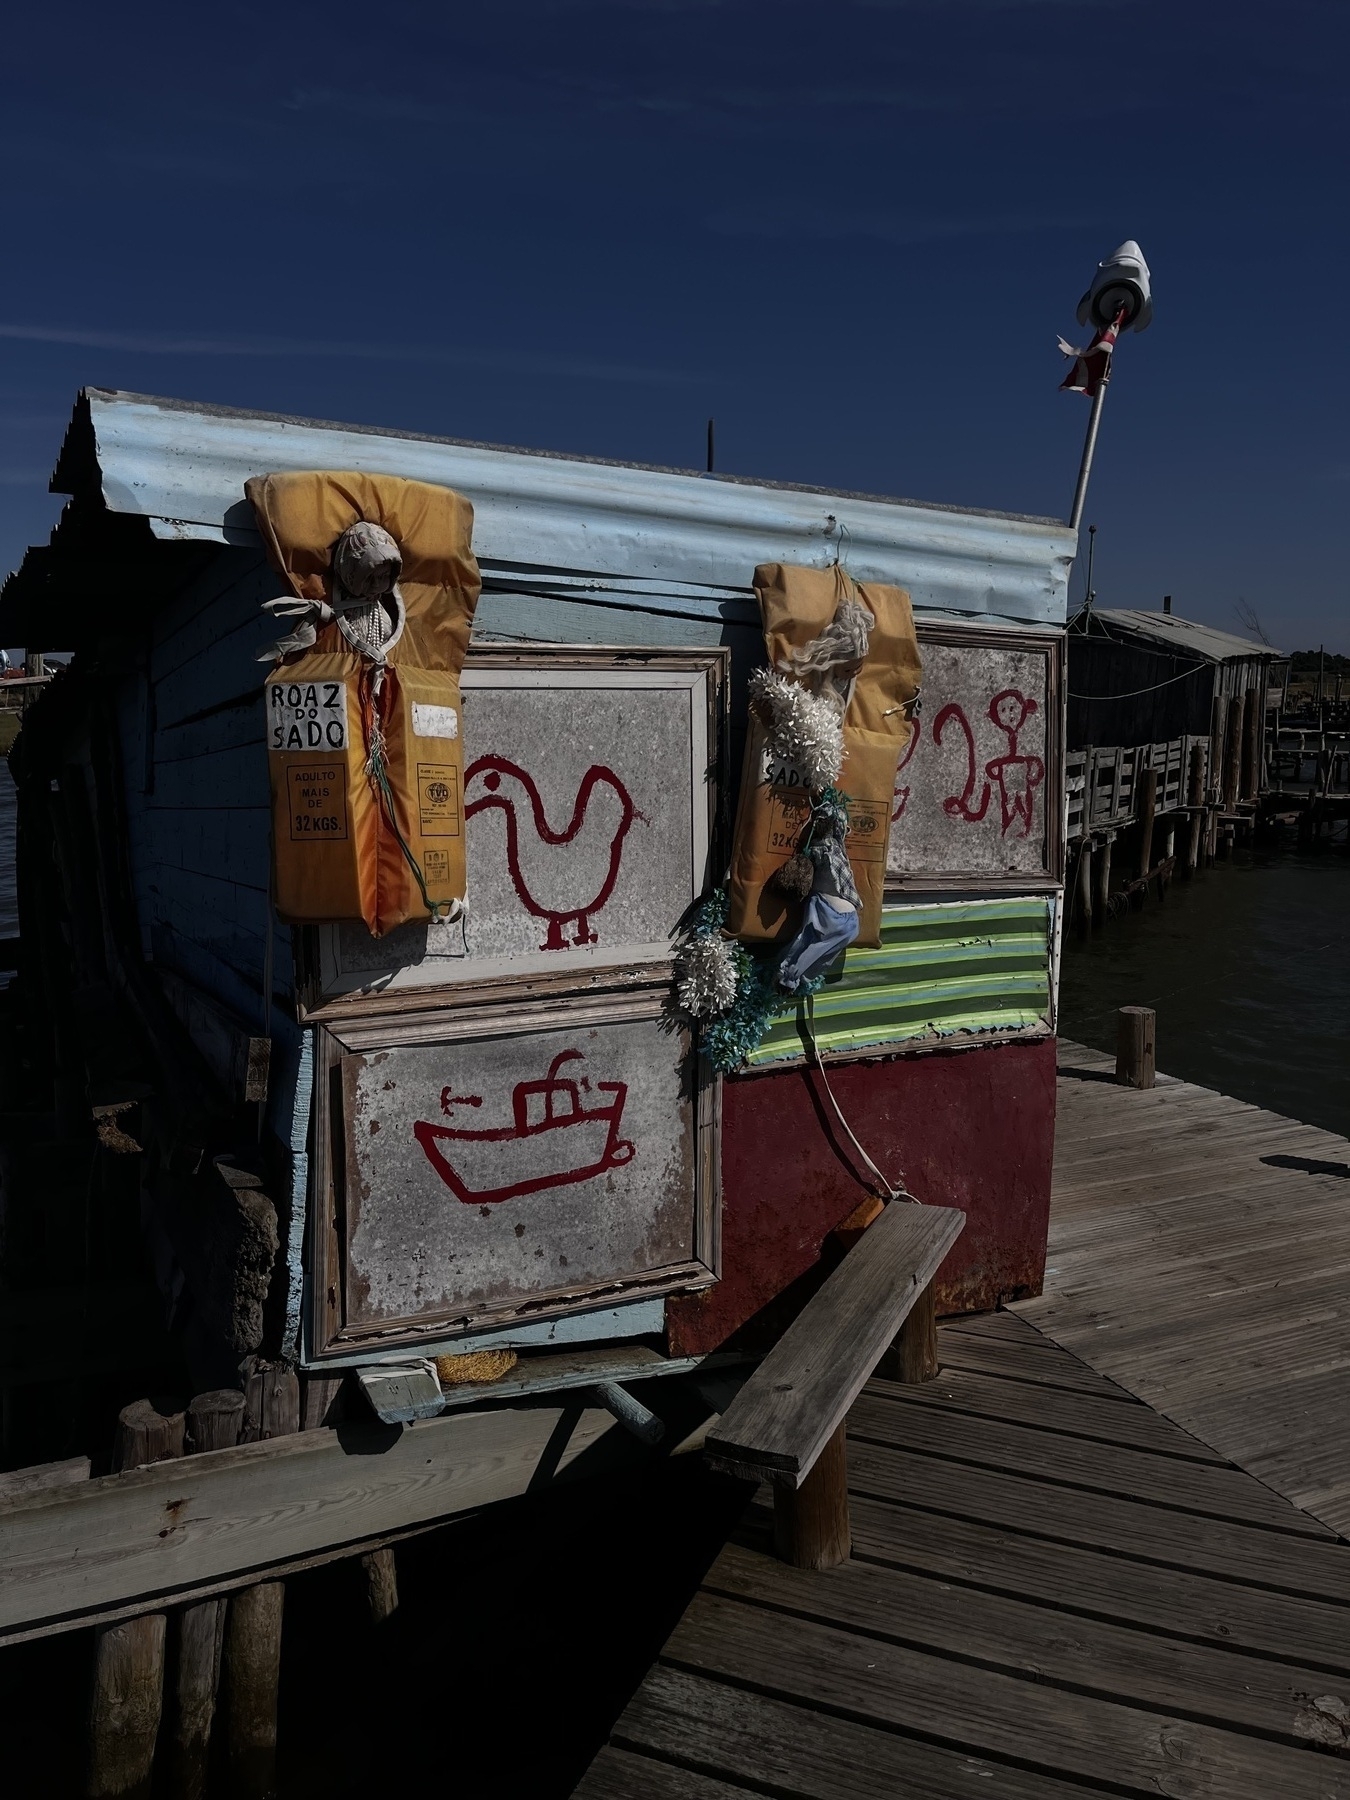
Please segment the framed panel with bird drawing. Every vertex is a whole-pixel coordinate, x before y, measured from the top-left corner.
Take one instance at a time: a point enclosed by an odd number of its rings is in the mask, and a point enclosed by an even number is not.
[[[464,745],[463,815],[467,841],[467,909],[461,920],[407,924],[376,940],[357,921],[318,927],[309,936],[308,1010],[335,998],[535,975],[549,977],[668,961],[673,924],[705,888],[717,830],[725,751],[728,652],[720,649],[654,650],[539,645],[475,647],[461,680]]]
[[[318,1031],[309,1360],[382,1349],[452,1345],[457,1336],[710,1285],[718,1274],[719,1087],[686,1024],[672,1017],[668,986],[483,1005],[467,988],[442,1006],[391,1012],[364,1007]]]

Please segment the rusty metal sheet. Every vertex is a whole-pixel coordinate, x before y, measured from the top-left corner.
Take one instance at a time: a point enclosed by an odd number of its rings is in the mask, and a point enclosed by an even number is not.
[[[897,775],[886,869],[891,877],[1055,878],[1059,852],[1058,702],[1052,649],[1044,645],[1021,646],[1002,640],[983,642],[973,633],[961,640],[921,638],[923,669],[922,705]]]
[[[652,1017],[395,1047],[345,1055],[341,1062],[345,1144],[346,1324],[357,1330],[401,1320],[474,1319],[570,1293],[641,1281],[692,1263],[697,1250],[698,1146],[688,1041]]]
[[[331,994],[366,985],[404,986],[658,958],[669,954],[669,930],[703,886],[709,844],[709,669],[697,668],[549,667],[545,651],[537,668],[466,669],[463,688],[469,915],[463,924],[410,924],[375,941],[358,922],[330,928],[323,986]]]

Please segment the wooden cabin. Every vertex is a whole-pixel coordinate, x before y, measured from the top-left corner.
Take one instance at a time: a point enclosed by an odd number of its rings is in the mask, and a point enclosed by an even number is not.
[[[7,1525],[26,1574],[0,1601],[0,1641],[99,1623],[93,1754],[131,1657],[164,1655],[163,1631],[118,1639],[151,1608],[232,1606],[244,1634],[227,1654],[262,1656],[275,1697],[279,1571],[386,1546],[404,1532],[540,1485],[661,1433],[659,1393],[775,1343],[876,1209],[877,1175],[928,1204],[913,1215],[926,1247],[907,1274],[949,1314],[1039,1292],[1044,1271],[1054,1126],[1056,977],[1064,883],[1063,658],[1072,533],[1058,521],[476,444],[89,389],[79,396],[51,485],[69,500],[47,546],[31,550],[0,596],[0,636],[33,652],[73,652],[28,710],[13,759],[19,807],[19,978],[12,989],[4,1266],[6,1462],[85,1455],[20,1475]],[[423,832],[464,829],[468,912],[372,935],[358,922],[287,926],[276,915],[264,688],[279,585],[244,490],[250,478],[305,470],[405,477],[467,498],[481,584],[462,681],[463,812],[429,769]],[[901,586],[911,596],[924,672],[913,728],[866,854],[885,871],[880,946],[849,949],[808,1004],[785,1008],[741,1069],[715,1075],[691,1024],[672,1017],[672,932],[723,875],[746,730],[746,676],[766,655],[753,572],[777,562]],[[914,1300],[884,1260],[914,1234],[897,1213],[863,1260],[887,1296],[866,1329],[889,1332]],[[803,1479],[882,1346],[867,1339],[799,1459]],[[195,1450],[190,1526],[174,1525],[185,1483],[150,1464]],[[198,1396],[184,1414],[136,1398],[175,1387]],[[376,1563],[371,1603],[385,1605],[391,1564]],[[699,1390],[703,1429],[727,1399]],[[723,1457],[751,1467],[748,1432]],[[670,1444],[701,1443],[686,1416]]]
[[[1170,874],[1178,831],[1185,841],[1177,856],[1185,873],[1253,830],[1273,745],[1267,715],[1271,669],[1282,659],[1269,647],[1173,615],[1169,601],[1162,612],[1085,608],[1069,624],[1066,732],[1067,837],[1077,847],[1074,916],[1081,927],[1103,918],[1113,900]],[[1112,853],[1116,838],[1128,829],[1139,853],[1122,864]],[[1161,825],[1164,851],[1161,865],[1152,859],[1154,822]]]

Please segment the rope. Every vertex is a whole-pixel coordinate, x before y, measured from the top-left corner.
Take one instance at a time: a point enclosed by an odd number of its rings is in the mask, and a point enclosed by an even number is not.
[[[405,839],[397,821],[394,796],[388,777],[384,737],[379,718],[378,698],[385,666],[380,662],[375,666],[369,686],[370,715],[366,772],[372,781],[385,816],[416,882],[424,904],[432,918],[453,920],[463,905],[458,901],[433,902],[429,897],[421,868]]]
[[[849,1125],[830,1086],[816,1038],[814,1016],[814,992],[806,995],[804,1027],[812,1058],[839,1125],[858,1155],[880,1184],[888,1201],[902,1199],[918,1205],[923,1203],[906,1188],[903,1177],[898,1185],[891,1182],[879,1168],[859,1141]]]
[[[1094,695],[1081,694],[1070,691],[1068,697],[1085,701],[1106,701],[1133,697],[1157,691],[1162,688],[1189,677],[1205,667],[1205,664],[1198,663],[1172,677],[1152,685],[1120,694],[1115,693]]]

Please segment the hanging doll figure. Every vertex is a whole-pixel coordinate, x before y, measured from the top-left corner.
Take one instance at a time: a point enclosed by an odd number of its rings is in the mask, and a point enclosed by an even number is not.
[[[809,860],[812,867],[810,887],[804,899],[801,924],[781,956],[775,979],[780,991],[796,995],[809,980],[821,973],[858,936],[861,901],[844,845],[848,825],[847,802],[832,795],[823,796],[814,804],[807,832],[808,841],[798,855]]]

